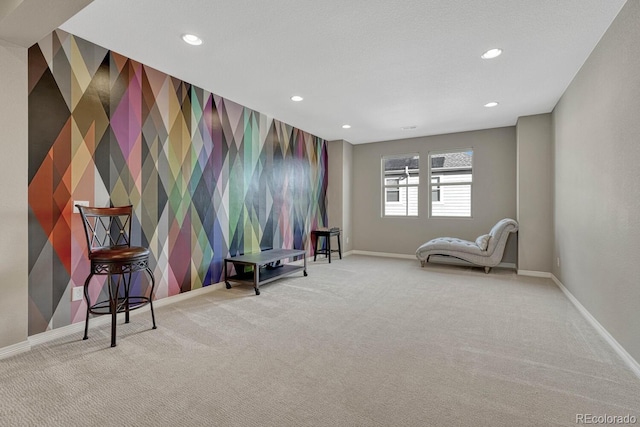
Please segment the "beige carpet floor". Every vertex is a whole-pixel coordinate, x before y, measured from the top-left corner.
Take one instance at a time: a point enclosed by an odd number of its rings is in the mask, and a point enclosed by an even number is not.
[[[149,312],[133,315],[131,324],[119,326],[117,348],[109,348],[109,325],[91,327],[89,340],[83,342],[81,332],[36,346],[32,351],[0,361],[0,426],[511,426],[576,425],[576,414],[640,416],[640,382],[550,280],[518,276],[512,271],[496,269],[486,276],[481,269],[433,264],[421,269],[418,261],[352,256],[328,264],[325,260],[309,263],[309,276],[295,275],[266,285],[257,297],[250,286],[236,286],[157,308],[158,330],[151,330]]]

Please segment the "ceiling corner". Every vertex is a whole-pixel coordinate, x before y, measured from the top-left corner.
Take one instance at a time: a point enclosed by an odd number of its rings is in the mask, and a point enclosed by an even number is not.
[[[27,48],[35,44],[93,1],[94,0],[69,0],[62,2],[55,2],[55,8],[51,6],[51,0],[10,0],[0,5],[0,38],[11,43]]]

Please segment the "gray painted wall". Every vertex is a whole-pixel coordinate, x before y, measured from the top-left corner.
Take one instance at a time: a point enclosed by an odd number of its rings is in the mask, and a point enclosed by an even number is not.
[[[640,162],[640,0],[628,1],[565,92],[553,112],[555,140],[555,246],[554,257],[560,257],[560,268],[553,264],[553,273],[608,331],[636,360],[640,360],[640,179],[638,173]]]
[[[352,218],[351,214],[352,206],[352,169],[353,147],[349,142],[342,140],[328,141],[328,187],[327,191],[328,219],[330,227],[338,227],[342,229],[341,235],[342,251],[344,253],[352,249]]]
[[[553,253],[553,134],[551,114],[541,114],[532,116],[520,117],[517,122],[516,130],[517,136],[517,154],[518,196],[517,219],[519,223],[518,242],[518,269],[522,270],[542,272],[550,272]]]
[[[327,145],[328,163],[327,207],[328,223],[330,227],[338,227],[343,228],[343,175],[343,140],[337,140],[335,141],[328,141]]]
[[[353,247],[352,228],[352,205],[353,201],[352,196],[353,176],[352,178],[353,168],[353,145],[346,141],[344,141],[343,146],[343,229],[342,236],[343,252],[351,251]]]
[[[505,217],[516,218],[516,138],[515,127],[502,128],[357,145],[353,146],[353,230],[354,250],[413,255],[418,246],[435,237],[450,236],[473,240],[481,234],[486,234],[497,221]],[[381,157],[387,155],[418,153],[420,157],[420,183],[427,183],[428,152],[432,151],[474,148],[474,182],[472,192],[472,218],[428,218],[428,185],[421,185],[419,196],[419,217],[382,218],[381,213]],[[516,245],[510,242],[504,262],[516,262]]]
[[[26,342],[28,334],[28,149],[28,73],[27,48],[57,27],[93,0],[72,0],[58,3],[52,8],[49,0],[4,0],[0,10],[0,91],[2,98],[0,105],[0,138],[3,154],[0,158],[0,177],[3,187],[2,197],[0,201],[0,271],[2,279],[0,301],[0,348]]]
[[[0,40],[0,91],[4,99],[11,102],[0,102],[0,128],[3,154],[0,158],[0,182],[4,183],[0,202],[0,253],[1,292],[0,300],[0,348],[23,342],[27,339],[28,275],[28,254],[27,250],[28,234],[27,221],[28,217],[27,182],[28,156],[27,145],[28,116],[27,101],[27,49]]]

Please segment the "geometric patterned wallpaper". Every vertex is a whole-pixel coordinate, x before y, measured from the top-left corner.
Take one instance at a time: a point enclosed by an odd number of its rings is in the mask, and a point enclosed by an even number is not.
[[[273,247],[310,249],[310,230],[326,225],[327,154],[326,141],[58,29],[29,50],[29,336],[84,320],[85,301],[71,302],[71,287],[82,286],[90,269],[80,215],[73,212],[73,201],[85,200],[96,206],[133,204],[132,244],[147,246],[151,252],[151,266],[156,278],[156,298],[163,298],[221,281],[223,258]],[[91,293],[102,292],[93,279]]]

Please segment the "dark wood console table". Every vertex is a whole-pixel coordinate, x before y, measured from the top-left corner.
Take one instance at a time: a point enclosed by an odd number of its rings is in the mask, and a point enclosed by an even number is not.
[[[296,271],[303,270],[304,276],[307,276],[307,267],[306,254],[305,250],[287,249],[272,249],[257,253],[247,254],[233,257],[225,258],[224,265],[225,284],[227,289],[231,288],[229,281],[253,284],[256,295],[260,295],[259,286],[268,283],[281,277],[295,273]],[[304,266],[286,264],[279,264],[279,262],[289,258],[294,259],[301,256],[304,260]],[[236,275],[232,276],[228,276],[228,263],[233,263],[236,267]],[[241,266],[247,266],[252,267],[251,271],[246,272],[237,270]]]

